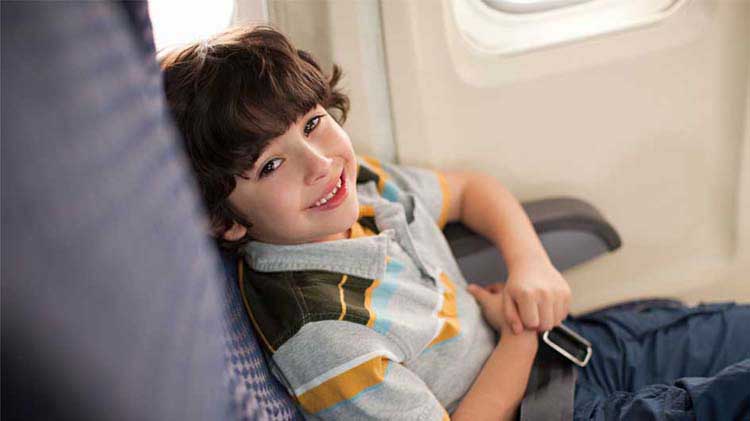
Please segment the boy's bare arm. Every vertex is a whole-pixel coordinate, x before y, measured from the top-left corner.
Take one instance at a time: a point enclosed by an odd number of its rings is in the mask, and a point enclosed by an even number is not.
[[[502,287],[484,289],[472,284],[468,290],[477,300],[481,306],[484,317],[493,328],[502,333],[500,341],[484,365],[480,373],[452,416],[452,420],[513,420],[523,397],[538,346],[536,332],[526,330],[517,335],[511,334],[509,326],[503,316],[504,297]]]
[[[509,304],[505,306],[505,315],[515,334],[526,328],[541,331],[548,330],[559,323],[567,316],[570,299],[570,289],[567,283],[551,263],[530,221],[520,204],[510,192],[494,177],[482,173],[445,171],[445,175],[450,191],[448,213],[448,221],[459,221],[494,243],[502,252],[509,270],[509,275],[505,292]]]
[[[485,420],[513,420],[517,410],[523,398],[533,362],[538,346],[537,333],[527,330],[518,335],[510,334],[502,336],[501,340],[485,363],[481,371],[469,391],[464,397],[456,410],[451,416],[453,421],[470,420],[474,421]]]

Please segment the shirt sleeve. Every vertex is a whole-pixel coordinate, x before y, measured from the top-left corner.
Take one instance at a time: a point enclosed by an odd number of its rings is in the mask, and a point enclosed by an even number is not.
[[[404,356],[399,347],[391,340],[364,325],[345,321],[328,320],[308,323],[293,337],[277,350],[273,357],[276,368],[283,376],[283,381],[302,409],[307,419],[318,420],[360,419],[381,420],[405,419],[422,420],[439,420],[448,419],[448,414],[423,381],[402,363]]]
[[[387,195],[388,183],[392,183],[399,189],[414,196],[421,201],[440,228],[444,228],[447,218],[450,192],[445,176],[439,171],[430,169],[385,163],[368,156],[363,156],[359,158],[382,178],[384,178],[381,194]]]

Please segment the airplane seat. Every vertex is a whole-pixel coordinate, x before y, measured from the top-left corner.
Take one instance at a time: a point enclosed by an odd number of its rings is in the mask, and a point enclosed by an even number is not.
[[[155,57],[146,2],[41,3],[37,2],[2,2],[2,10],[2,242],[2,416],[2,420],[67,419],[124,419],[153,420],[293,418],[297,413],[289,398],[269,381],[235,288],[225,285],[217,252],[202,230],[205,216],[176,131],[169,117]]]
[[[254,419],[262,414],[281,419],[303,420],[302,415],[290,396],[281,384],[271,373],[267,358],[259,344],[255,331],[248,318],[238,287],[238,272],[237,257],[220,249],[221,258],[225,276],[225,289],[229,329],[229,342],[227,348],[227,359],[229,374],[229,392],[233,395],[235,410],[240,419]]]
[[[153,47],[143,35],[149,33],[146,2],[1,2],[2,37],[2,180],[2,349],[2,420],[67,419],[134,419],[138,420],[223,419],[230,410],[224,375],[225,336],[220,269],[215,251],[201,230],[205,215],[166,107]]]

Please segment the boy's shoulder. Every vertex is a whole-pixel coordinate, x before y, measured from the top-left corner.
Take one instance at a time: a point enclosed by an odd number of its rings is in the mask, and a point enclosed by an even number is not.
[[[404,193],[420,200],[441,229],[446,225],[448,199],[450,195],[446,178],[442,172],[433,169],[387,163],[368,156],[360,156],[360,166],[357,183],[366,183],[374,180],[379,195],[390,202],[404,202],[402,197]]]
[[[371,327],[373,321],[373,314],[370,308],[370,295],[377,281],[370,279],[327,271],[311,270],[276,272],[261,272],[253,270],[244,259],[240,259],[238,278],[243,302],[258,334],[269,351],[274,352],[297,333],[305,324],[318,321],[331,320],[347,321]]]

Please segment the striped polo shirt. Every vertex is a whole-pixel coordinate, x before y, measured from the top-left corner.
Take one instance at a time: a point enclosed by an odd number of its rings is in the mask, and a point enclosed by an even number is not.
[[[434,171],[386,164],[367,157],[361,159],[356,182],[361,214],[348,239],[299,245],[279,245],[251,242],[245,247],[245,258],[240,261],[240,288],[246,307],[263,345],[269,353],[272,371],[296,400],[308,419],[395,419],[434,420],[447,419],[471,385],[496,344],[495,332],[487,325],[475,300],[465,289],[466,284],[441,230],[446,221],[448,191],[443,175]]]

